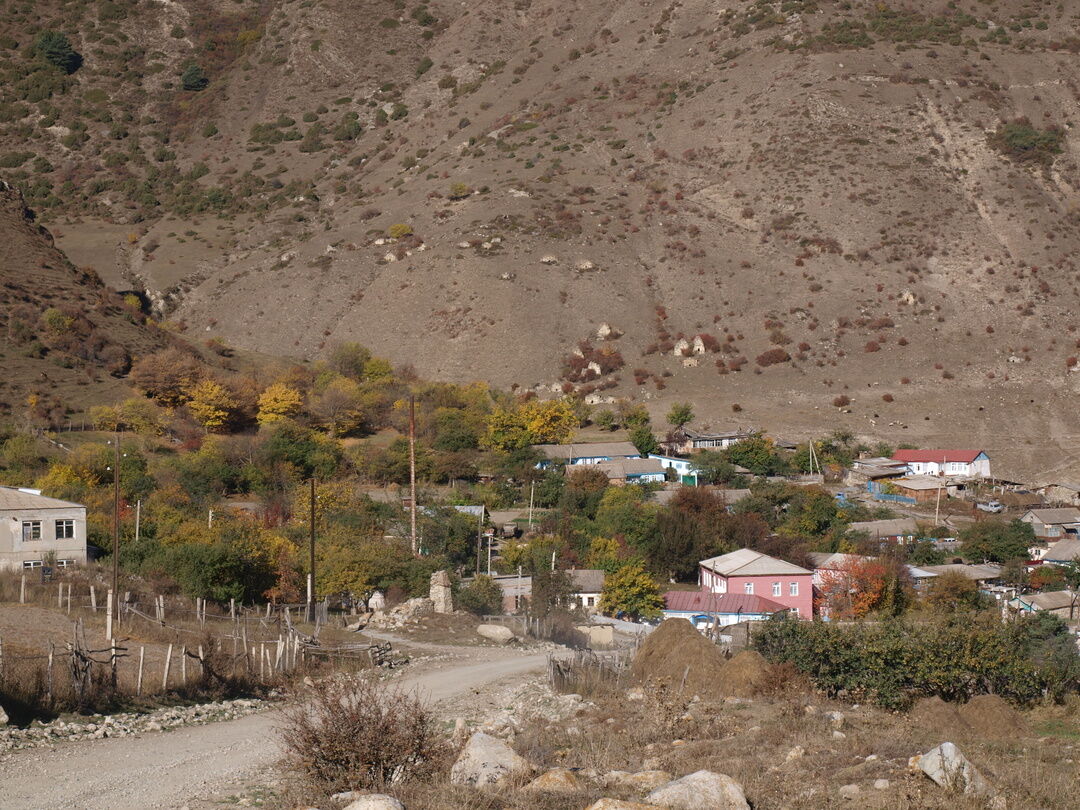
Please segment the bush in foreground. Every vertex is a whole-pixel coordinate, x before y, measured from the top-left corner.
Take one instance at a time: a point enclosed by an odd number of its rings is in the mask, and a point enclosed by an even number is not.
[[[287,710],[281,736],[288,764],[316,790],[329,794],[350,790],[380,790],[390,785],[428,778],[438,770],[446,752],[446,743],[438,732],[435,718],[415,696],[390,689],[379,683],[357,675],[317,681],[305,695]]]

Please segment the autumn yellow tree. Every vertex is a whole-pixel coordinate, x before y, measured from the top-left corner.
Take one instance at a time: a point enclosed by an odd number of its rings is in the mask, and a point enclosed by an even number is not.
[[[835,619],[852,619],[862,618],[881,604],[885,596],[889,571],[885,562],[875,558],[853,556],[834,569],[823,571],[815,597],[819,609]]]
[[[575,410],[567,400],[532,400],[522,405],[520,409],[523,421],[532,443],[565,443],[573,436],[579,421]]]
[[[207,379],[198,383],[189,390],[189,398],[188,407],[192,415],[200,425],[210,432],[220,432],[228,425],[235,409],[235,404],[228,390],[221,384],[211,379]]]
[[[302,397],[298,391],[284,383],[279,382],[271,385],[263,391],[258,400],[257,422],[261,425],[271,424],[294,416],[300,412],[302,401]]]

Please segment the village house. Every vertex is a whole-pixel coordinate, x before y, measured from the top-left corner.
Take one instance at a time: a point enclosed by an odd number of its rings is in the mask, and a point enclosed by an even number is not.
[[[1080,506],[1080,484],[1073,482],[1059,482],[1041,487],[1038,491],[1048,503],[1075,506]]]
[[[650,458],[627,458],[598,463],[593,466],[607,475],[610,483],[617,486],[630,484],[663,483],[666,479],[665,467],[657,460]]]
[[[538,466],[546,467],[556,463],[562,463],[568,466],[598,464],[615,460],[640,458],[640,454],[634,445],[627,441],[581,443],[573,444],[549,444],[533,445],[532,448],[544,456]]]
[[[1053,564],[1063,565],[1074,562],[1080,564],[1080,538],[1069,538],[1055,543],[1049,546],[1041,558],[1043,562]]]
[[[1048,541],[1060,540],[1070,535],[1074,536],[1080,533],[1080,508],[1074,507],[1064,507],[1060,508],[1042,508],[1030,509],[1021,516],[1020,520],[1031,525],[1036,537]]]
[[[714,450],[725,449],[740,441],[754,436],[758,433],[751,429],[739,429],[723,431],[711,431],[697,430],[688,426],[684,426],[673,431],[667,440],[661,443],[666,454],[674,454],[688,456],[698,450]]]
[[[788,562],[746,548],[699,562],[699,585],[703,591],[720,594],[726,593],[761,596],[797,611],[800,618],[811,619],[813,615],[813,572]]]
[[[953,563],[955,564],[932,565],[922,566],[922,570],[936,576],[940,576],[947,573],[956,573],[974,581],[983,589],[1001,578],[1001,566],[994,564],[969,564]]]
[[[704,591],[669,591],[664,594],[665,607],[662,612],[665,619],[678,618],[687,619],[699,630],[730,626],[744,621],[765,620],[778,613],[791,612],[792,608],[761,596],[738,593],[717,594]]]
[[[846,474],[845,483],[850,486],[864,486],[871,482],[899,478],[910,472],[909,465],[905,462],[883,457],[876,457],[872,458],[860,459],[854,461],[851,468]]]
[[[0,487],[0,567],[10,569],[29,569],[38,568],[52,561],[58,568],[85,564],[87,560],[86,506],[43,496],[38,490],[9,487]]]
[[[688,485],[697,485],[698,477],[691,460],[658,454],[649,454],[648,458],[659,462],[664,469],[673,469],[679,480]]]
[[[1080,593],[1076,594],[1069,591],[1055,591],[1018,595],[1007,603],[1009,607],[1019,612],[1048,612],[1058,616],[1070,622],[1080,617]]]
[[[891,519],[854,522],[849,525],[848,531],[857,534],[865,534],[872,540],[877,541],[882,544],[890,543],[895,544],[911,544],[922,534],[915,520],[911,518],[898,518]]]
[[[606,577],[605,572],[599,569],[571,569],[569,573],[571,584],[571,598],[582,608],[590,613],[597,612],[600,599]]]
[[[812,552],[807,555],[813,563],[814,567],[813,576],[813,585],[819,589],[824,583],[825,579],[836,572],[844,570],[856,562],[874,559],[861,555],[843,553]]]
[[[897,450],[891,458],[895,461],[907,463],[914,475],[953,476],[972,478],[991,478],[990,461],[989,457],[983,450],[947,450],[931,449],[929,450]]]
[[[495,575],[491,577],[502,593],[502,614],[514,614],[523,610],[526,604],[531,597],[532,589],[532,576],[521,576],[514,574],[507,575]]]
[[[879,494],[879,492],[891,492],[910,503],[934,503],[937,499],[947,497],[955,492],[956,488],[948,479],[927,475],[922,475],[889,480],[881,490],[875,489],[874,498],[889,500],[888,495]]]

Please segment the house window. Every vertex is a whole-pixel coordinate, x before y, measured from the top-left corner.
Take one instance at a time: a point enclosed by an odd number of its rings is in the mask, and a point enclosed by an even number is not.
[[[40,540],[42,536],[41,527],[41,521],[22,521],[22,538],[24,542],[36,540]]]
[[[745,594],[750,594],[751,596],[754,592],[754,585],[751,581],[744,584],[744,590]]]
[[[799,596],[799,586],[797,582],[791,582],[789,586],[789,596]]]
[[[590,596],[586,598],[586,606],[589,607],[594,607],[595,605],[595,597]]]
[[[28,560],[23,562],[23,569],[33,569],[42,567],[43,563],[41,560]]]
[[[781,589],[782,591],[781,583],[775,581],[772,586],[772,596],[781,596]]]
[[[75,534],[74,525],[74,520],[70,519],[55,520],[55,532],[56,539],[69,539],[74,538]]]
[[[74,567],[76,565],[76,561],[73,559],[61,559],[56,561],[57,567],[62,568]]]

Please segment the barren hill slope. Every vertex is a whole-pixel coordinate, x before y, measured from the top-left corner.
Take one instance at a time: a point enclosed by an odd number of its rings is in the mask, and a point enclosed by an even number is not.
[[[1020,472],[1069,464],[1077,426],[1068,404],[1075,384],[1078,225],[1076,10],[1017,0],[906,3],[762,2],[539,2],[424,3],[175,0],[167,5],[117,1],[123,15],[71,22],[86,60],[67,93],[50,98],[58,120],[34,132],[32,148],[49,161],[63,246],[75,256],[116,256],[102,274],[144,285],[188,328],[262,351],[312,357],[331,342],[355,338],[427,375],[646,398],[693,397],[703,418],[757,423],[803,435],[835,424],[900,440],[983,443]],[[60,131],[78,97],[85,143],[69,149]],[[184,91],[179,75],[193,61],[206,69],[206,89]],[[110,73],[107,62],[126,46],[138,51],[127,73]],[[14,180],[34,184],[28,157]],[[61,175],[79,191],[60,195]]]

